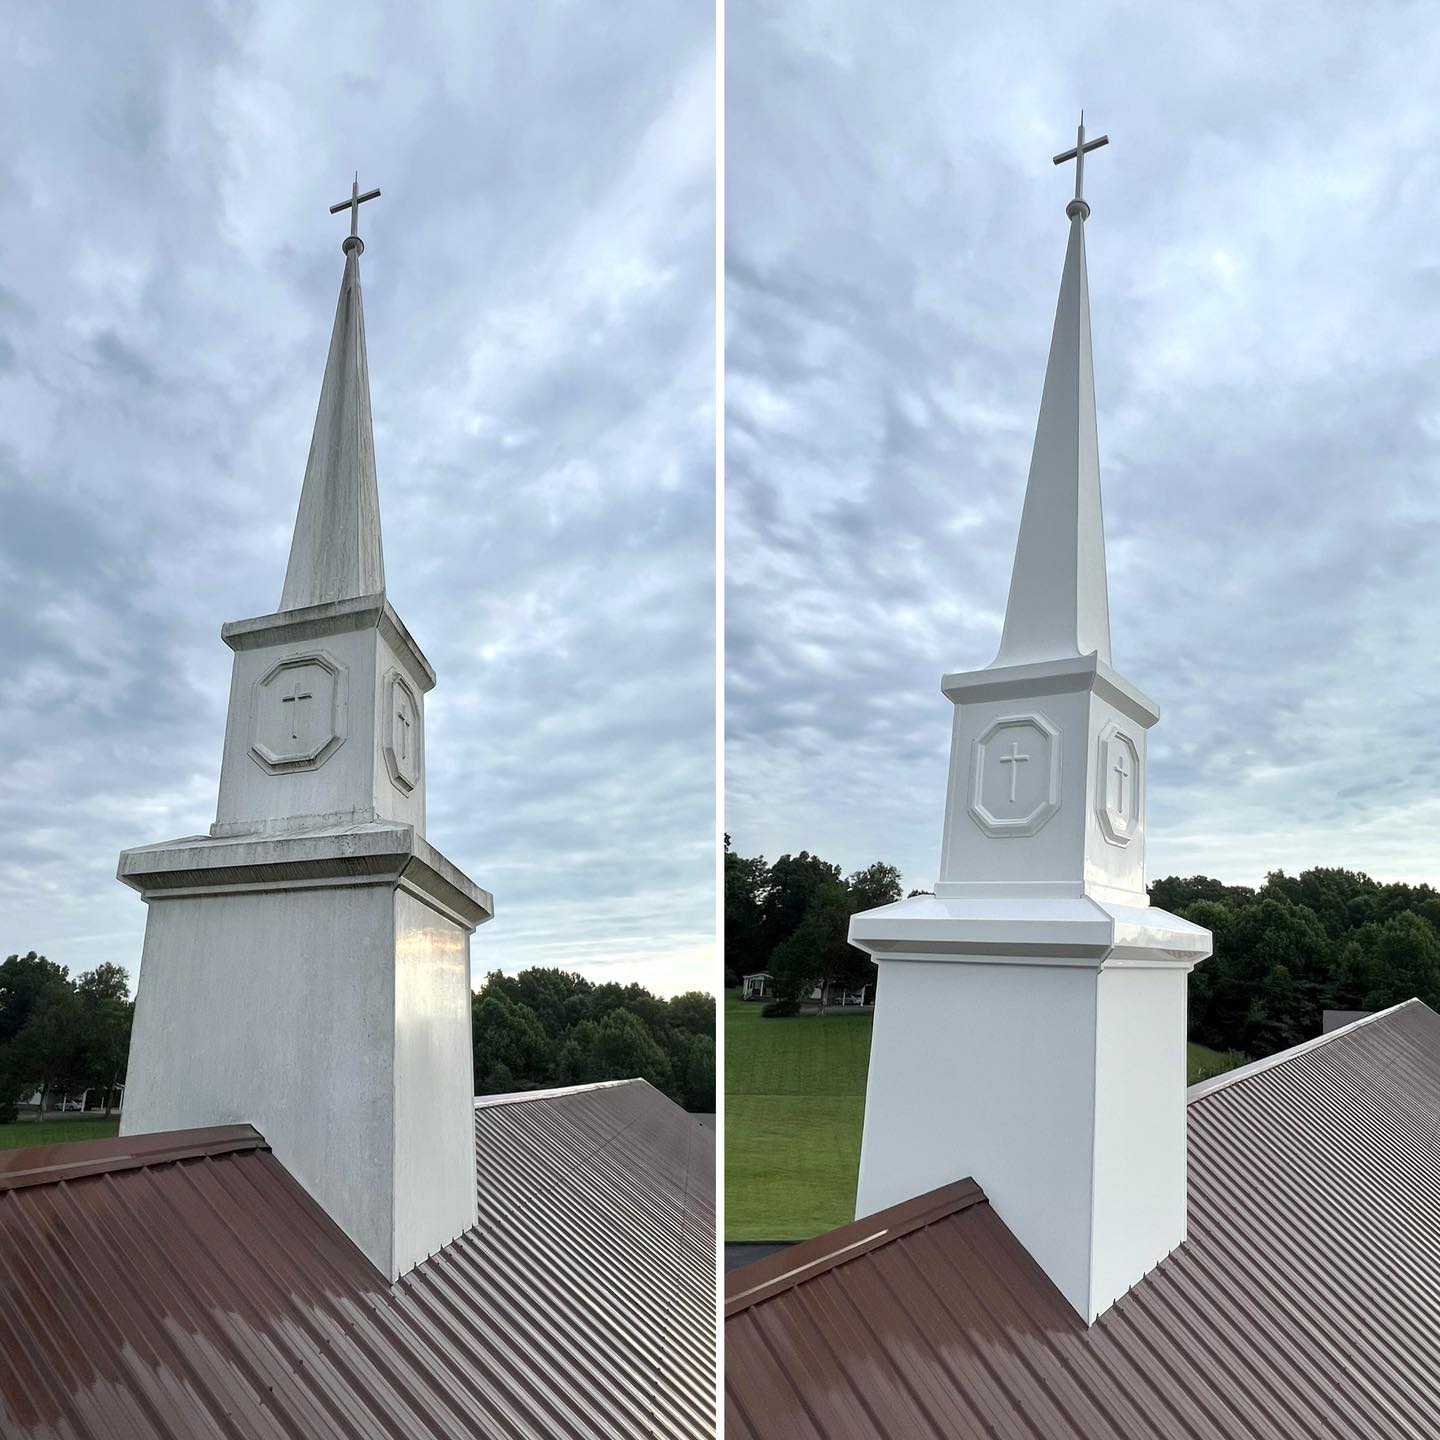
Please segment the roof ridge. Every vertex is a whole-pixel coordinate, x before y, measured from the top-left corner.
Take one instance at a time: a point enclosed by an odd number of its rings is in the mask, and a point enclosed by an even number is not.
[[[1331,1041],[1348,1035],[1362,1027],[1388,1018],[1409,1007],[1424,1004],[1417,996],[1375,1012],[1287,1049],[1236,1068],[1189,1087],[1186,1094],[1187,1105],[1208,1097],[1217,1091],[1286,1063]]]
[[[0,1192],[40,1185],[58,1183],[82,1177],[240,1151],[270,1148],[263,1136],[250,1124],[207,1127],[94,1140],[61,1142],[0,1152]]]
[[[633,1077],[625,1079],[583,1083],[571,1086],[474,1096],[473,1103],[475,1109],[558,1097],[588,1091],[647,1083],[643,1077]]]
[[[972,1206],[989,1201],[974,1178],[965,1178],[869,1215],[732,1271],[726,1281],[725,1319],[733,1315],[904,1236]]]

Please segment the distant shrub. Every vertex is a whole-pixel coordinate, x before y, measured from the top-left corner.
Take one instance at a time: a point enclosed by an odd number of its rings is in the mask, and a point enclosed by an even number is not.
[[[798,999],[778,999],[765,1005],[761,1011],[762,1018],[780,1018],[794,1016],[800,1014],[800,1005]]]
[[[18,1120],[18,1112],[16,1104],[13,1100],[0,1100],[0,1124],[12,1124]]]

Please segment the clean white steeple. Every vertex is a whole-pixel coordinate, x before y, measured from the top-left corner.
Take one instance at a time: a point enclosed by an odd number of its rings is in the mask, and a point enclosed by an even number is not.
[[[1085,240],[1088,205],[1078,193],[1067,209],[1070,229],[1013,571],[998,666],[1092,654],[1110,664],[1110,635]],[[1083,120],[1077,146],[1085,146]],[[1106,136],[1086,148],[1108,143]]]
[[[1070,231],[1000,654],[988,668],[944,677],[942,690],[955,706],[940,871],[933,896],[918,896],[852,917],[850,939],[880,965],[856,1213],[862,1216],[961,1178],[974,1177],[1012,1231],[1087,1322],[1185,1239],[1186,975],[1211,950],[1208,932],[1148,906],[1144,873],[1146,733],[1160,712],[1112,668],[1084,244],[1083,160],[1107,138],[1086,143],[1082,121],[1075,149],[1055,158],[1077,160],[1077,194],[1067,207]]]

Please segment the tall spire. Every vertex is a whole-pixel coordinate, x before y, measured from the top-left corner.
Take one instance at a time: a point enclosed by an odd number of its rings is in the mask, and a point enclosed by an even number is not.
[[[332,212],[351,210],[351,234],[344,240],[345,266],[280,607],[287,610],[384,592],[384,573],[359,263],[364,246],[357,233],[358,204],[379,195],[377,190],[361,196],[356,179],[351,199],[332,208]]]
[[[1111,653],[1084,229],[1090,209],[1082,194],[1084,153],[1107,143],[1108,136],[1086,143],[1082,116],[1075,149],[1055,157],[1055,163],[1074,158],[1077,164],[1076,194],[1066,207],[1070,230],[1001,644],[994,666],[1017,664],[1095,653],[1108,665]]]

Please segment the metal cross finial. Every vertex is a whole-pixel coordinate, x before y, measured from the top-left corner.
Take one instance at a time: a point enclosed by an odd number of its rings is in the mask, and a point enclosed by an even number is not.
[[[349,208],[351,214],[351,224],[350,235],[341,246],[347,254],[351,248],[357,248],[363,251],[363,243],[358,236],[358,205],[379,197],[382,192],[377,188],[363,194],[359,193],[357,172],[352,187],[351,199],[330,206],[330,214],[336,214]]]
[[[1058,165],[1072,159],[1076,161],[1076,177],[1075,196],[1066,209],[1067,217],[1080,212],[1082,218],[1088,218],[1089,207],[1083,196],[1084,157],[1086,153],[1108,144],[1108,134],[1087,143],[1082,110],[1077,133],[1077,142],[1074,148],[1053,157],[1053,164]]]

